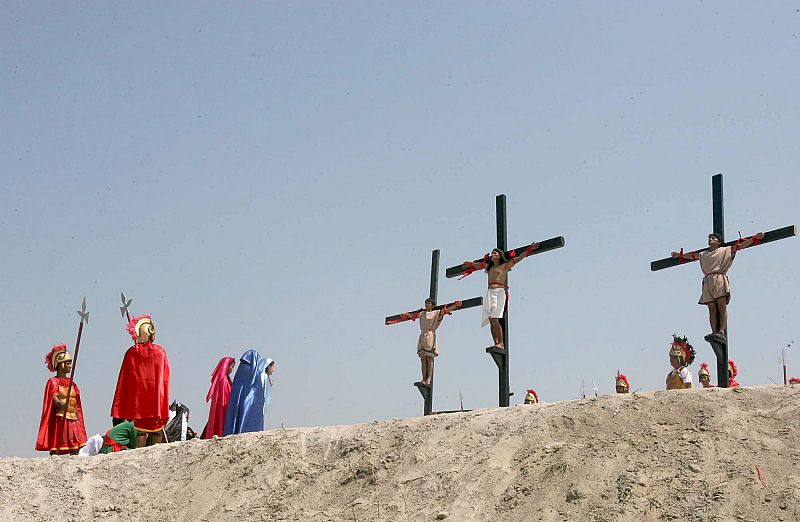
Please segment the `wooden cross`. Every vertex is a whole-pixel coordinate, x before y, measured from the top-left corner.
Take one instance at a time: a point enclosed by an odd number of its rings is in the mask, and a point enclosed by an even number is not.
[[[722,173],[712,176],[712,199],[713,221],[713,233],[719,236],[722,246],[730,246],[736,244],[738,240],[725,242],[724,229],[723,182]],[[710,343],[717,359],[718,387],[728,388],[729,334],[724,339],[709,333],[704,339]],[[651,262],[651,271],[656,271],[676,266],[697,260],[695,254],[709,250],[705,248],[688,252],[677,258],[671,257]],[[751,246],[755,246],[791,237],[796,235],[796,225],[791,225],[782,228],[769,231],[764,233],[764,238]]]
[[[438,277],[440,252],[438,249],[432,252],[430,284],[430,293],[429,298],[434,305],[433,310],[440,310],[446,307],[450,310],[455,311],[455,302],[444,305],[437,305],[438,293]],[[432,412],[433,390],[433,365],[431,371],[431,384],[425,384],[420,381],[414,383],[424,399],[424,415],[430,415]],[[407,321],[416,321],[425,309],[419,309],[390,316],[385,318],[385,324],[389,325]],[[481,306],[483,301],[482,297],[476,297],[462,301],[458,310]]]
[[[504,349],[500,349],[495,346],[491,346],[485,349],[492,357],[499,370],[499,406],[504,407],[509,406],[510,396],[514,394],[510,393],[509,380],[509,348],[508,307],[506,307],[500,323],[503,329]],[[527,245],[507,252],[507,225],[506,196],[502,194],[496,197],[497,248],[505,252],[507,260],[516,257],[517,253],[525,250]],[[531,255],[539,254],[565,246],[565,240],[563,236],[559,236],[541,242]],[[451,278],[467,273],[467,269],[462,264],[446,269],[446,277]],[[473,261],[477,265],[483,263],[487,257]]]

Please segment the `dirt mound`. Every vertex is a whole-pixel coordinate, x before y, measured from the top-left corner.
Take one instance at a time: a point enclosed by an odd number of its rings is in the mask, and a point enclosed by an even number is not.
[[[534,406],[520,406],[349,426],[277,430],[208,441],[189,441],[106,456],[0,460],[0,521],[173,520],[178,521],[345,520],[595,520],[800,520],[800,387],[773,387],[733,390],[697,390],[612,396]]]

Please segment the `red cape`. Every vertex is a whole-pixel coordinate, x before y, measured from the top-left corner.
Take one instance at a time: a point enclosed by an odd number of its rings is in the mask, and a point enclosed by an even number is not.
[[[63,417],[55,415],[55,411],[53,407],[53,398],[58,395],[58,386],[68,387],[70,379],[66,378],[51,377],[47,382],[44,393],[42,413],[35,451],[55,451],[60,454],[67,453],[77,450],[84,446],[87,440],[80,396],[80,391],[77,384],[73,384],[70,396],[75,398],[77,420],[69,420],[65,422]],[[66,438],[64,432],[66,423]]]
[[[139,431],[159,431],[169,421],[169,391],[170,369],[166,353],[162,347],[156,344],[148,343],[134,345],[127,350],[123,360],[111,409],[111,417],[133,421]]]
[[[212,375],[212,384],[207,395],[207,402],[211,400],[209,415],[207,423],[201,435],[202,439],[209,439],[216,435],[220,437],[224,436],[224,427],[227,408],[229,401],[232,384],[227,374],[227,370],[230,364],[236,360],[231,357],[223,357],[218,363]]]

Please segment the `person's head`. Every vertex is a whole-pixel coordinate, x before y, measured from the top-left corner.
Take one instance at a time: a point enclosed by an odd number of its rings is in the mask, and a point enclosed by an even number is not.
[[[60,344],[52,347],[46,356],[45,363],[50,372],[55,372],[59,375],[66,375],[72,370],[72,360],[65,344]]]
[[[235,360],[231,360],[228,366],[226,373],[229,377],[230,376],[234,369],[235,365]]]
[[[144,315],[132,318],[128,325],[128,331],[134,341],[138,344],[143,344],[155,341],[156,332],[150,316],[148,315]]]
[[[524,404],[538,404],[539,400],[538,401],[538,396],[534,390],[527,390],[527,392],[524,400]]]
[[[708,236],[708,244],[711,249],[715,249],[719,247],[721,243],[721,238],[715,233],[710,233]]]
[[[430,311],[432,310],[434,305],[433,301],[429,298],[428,298],[426,299],[425,300],[425,309],[426,311]]]
[[[698,379],[704,388],[707,388],[711,386],[710,381],[710,373],[708,368],[708,364],[704,362],[701,365],[700,369],[698,373]]]
[[[616,393],[620,394],[629,393],[629,383],[626,376],[618,372],[616,377],[615,382]]]
[[[266,367],[265,371],[267,375],[271,375],[274,373],[275,367],[275,362],[273,361]]]
[[[505,254],[501,249],[496,248],[491,251],[490,257],[491,265],[495,266],[508,262]]]
[[[669,355],[671,367],[676,370],[684,366],[690,365],[693,361],[695,357],[695,350],[688,342],[687,337],[678,337],[673,334],[673,341],[670,347]]]

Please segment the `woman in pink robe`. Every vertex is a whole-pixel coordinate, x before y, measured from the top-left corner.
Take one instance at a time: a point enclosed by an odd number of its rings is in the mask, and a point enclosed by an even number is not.
[[[211,402],[209,415],[207,423],[200,438],[209,439],[216,435],[222,438],[224,431],[224,426],[231,388],[231,381],[230,376],[235,365],[235,359],[231,357],[223,357],[218,363],[211,377],[211,386],[208,392],[206,400]]]

